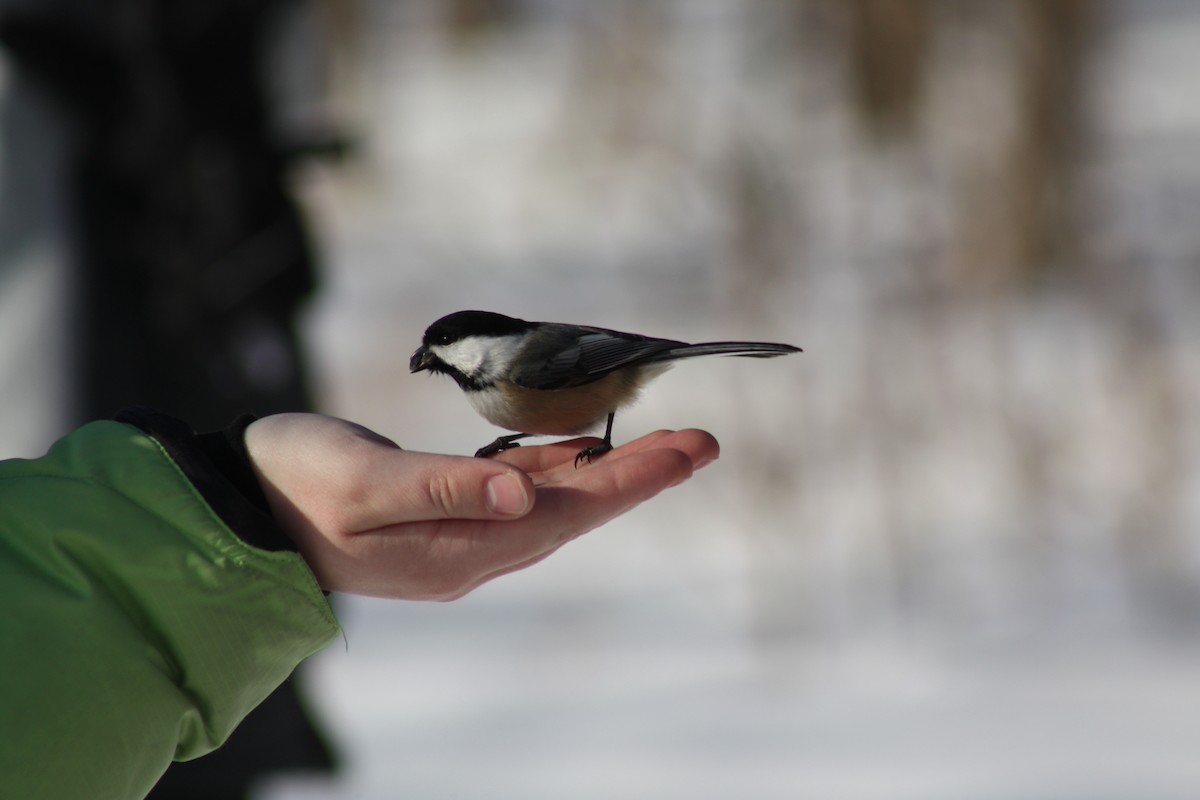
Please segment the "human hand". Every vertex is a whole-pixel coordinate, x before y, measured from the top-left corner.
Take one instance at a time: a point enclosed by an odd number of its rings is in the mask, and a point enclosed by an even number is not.
[[[719,445],[711,435],[700,430],[660,431],[618,447],[585,468],[574,469],[575,456],[590,439],[516,448],[490,459],[411,452],[354,423],[314,414],[283,414],[260,419],[246,428],[246,446],[272,512],[326,590],[402,599],[453,600],[497,577],[535,564],[569,541],[626,512],[669,487],[685,481],[699,468],[719,457]]]

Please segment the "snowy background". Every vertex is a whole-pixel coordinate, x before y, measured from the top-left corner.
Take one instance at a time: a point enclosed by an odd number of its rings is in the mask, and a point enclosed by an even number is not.
[[[454,309],[482,307],[528,318],[584,322],[683,339],[759,339],[795,342],[805,354],[771,362],[716,360],[677,367],[616,422],[619,441],[662,427],[706,427],[722,441],[723,459],[687,483],[565,549],[549,561],[447,605],[337,598],[347,640],[317,657],[303,680],[347,765],[336,779],[278,778],[262,786],[261,800],[424,798],[1089,798],[1195,798],[1200,792],[1200,292],[1200,6],[1184,2],[894,3],[878,29],[847,13],[888,3],[575,2],[446,3],[371,0],[346,17],[329,4],[296,22],[281,88],[294,119],[334,118],[359,136],[354,160],[297,176],[323,254],[324,286],[305,323],[324,410],[366,424],[412,449],[467,453],[496,436],[447,381],[407,375],[406,361],[427,322]],[[57,245],[50,235],[23,244],[0,275],[3,452],[35,454],[54,433],[55,272]],[[288,59],[325,47],[326,71],[314,76]]]

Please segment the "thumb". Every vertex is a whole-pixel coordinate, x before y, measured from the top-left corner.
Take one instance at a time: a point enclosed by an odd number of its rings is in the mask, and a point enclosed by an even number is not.
[[[257,474],[276,515],[299,515],[322,527],[345,531],[362,531],[399,523],[443,519],[516,519],[533,508],[535,492],[530,476],[518,468],[499,461],[402,450],[392,442],[354,423],[313,414],[281,414],[257,420],[246,431],[246,445]]]
[[[387,509],[380,509],[386,517],[385,524],[437,519],[510,519],[524,516],[532,509],[535,495],[533,483],[527,474],[513,467],[492,460],[405,451],[391,451],[395,466],[386,477],[402,495],[392,501]]]

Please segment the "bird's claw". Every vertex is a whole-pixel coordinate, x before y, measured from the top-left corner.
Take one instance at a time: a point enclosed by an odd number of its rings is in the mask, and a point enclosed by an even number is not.
[[[594,458],[598,457],[612,450],[612,445],[606,442],[584,448],[577,455],[575,459],[575,468],[578,469],[580,462],[585,461],[590,464]]]
[[[519,438],[523,438],[529,434],[514,434],[512,435],[499,437],[492,442],[479,449],[475,452],[475,457],[480,458],[486,458],[501,452],[518,447],[521,445],[515,440]]]

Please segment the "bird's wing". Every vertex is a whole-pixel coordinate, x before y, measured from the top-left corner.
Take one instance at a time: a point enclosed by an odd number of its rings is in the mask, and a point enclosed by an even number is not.
[[[678,341],[661,339],[597,328],[583,328],[564,325],[559,329],[548,324],[540,331],[538,340],[530,345],[530,351],[522,354],[522,361],[532,365],[512,375],[513,382],[528,388],[548,390],[569,388],[596,381],[615,369],[650,359],[685,344]]]

